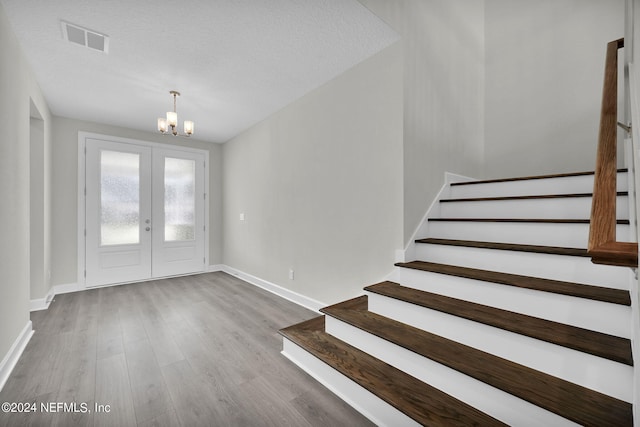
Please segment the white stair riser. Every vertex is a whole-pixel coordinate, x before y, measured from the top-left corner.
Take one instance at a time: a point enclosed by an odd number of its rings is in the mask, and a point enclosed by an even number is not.
[[[604,333],[625,338],[631,338],[631,307],[562,295],[487,282],[399,267],[392,279],[404,286],[519,313]]]
[[[391,318],[398,321],[517,363],[620,399],[630,403],[633,396],[633,367],[606,359],[486,325],[376,294],[369,293],[369,311]]]
[[[421,425],[410,418],[356,383],[329,366],[288,339],[283,337],[283,349],[282,354],[322,384],[339,397],[372,421],[377,425],[393,427],[397,426],[406,427],[417,427]]]
[[[427,231],[421,238],[429,237],[438,238],[524,244],[584,248],[588,246],[589,224],[526,223],[484,222],[442,221],[429,221]],[[617,238],[621,241],[629,241],[630,225],[617,225]]]
[[[395,366],[418,379],[444,392],[509,425],[528,426],[572,426],[577,425],[566,419],[509,394],[463,374],[457,371],[423,357],[336,319],[327,317],[327,332],[389,364]]]
[[[618,289],[628,290],[629,280],[629,270],[623,268],[593,264],[589,257],[568,256],[501,250],[430,244],[416,244],[415,258],[419,260],[508,273],[564,281],[588,284]]]
[[[485,197],[516,196],[521,196],[547,194],[566,194],[589,193],[593,192],[593,175],[584,175],[580,176],[526,180],[465,185],[451,185],[450,198]],[[627,173],[619,173],[617,180],[617,191],[627,191],[628,187],[628,180]]]
[[[439,216],[443,218],[491,218],[554,219],[585,219],[590,217],[591,209],[591,197],[572,197],[570,198],[529,199],[482,201],[441,202],[439,208]],[[620,195],[617,199],[617,211],[618,219],[628,219],[628,197]]]

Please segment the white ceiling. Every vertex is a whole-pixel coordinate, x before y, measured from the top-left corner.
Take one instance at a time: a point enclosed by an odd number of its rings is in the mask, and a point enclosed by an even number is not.
[[[177,108],[179,121],[187,119],[195,121],[195,138],[222,143],[399,39],[397,34],[356,0],[48,0],[0,0],[54,115],[156,132],[156,119],[173,108],[169,90],[181,91]],[[110,36],[109,53],[105,54],[63,40],[60,19]]]

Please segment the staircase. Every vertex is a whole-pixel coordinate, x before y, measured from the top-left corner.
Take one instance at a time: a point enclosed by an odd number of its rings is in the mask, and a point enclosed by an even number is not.
[[[418,232],[419,237],[407,252],[414,261],[399,263],[387,281],[367,286],[363,296],[322,309],[323,316],[283,329],[283,354],[377,424],[391,426],[429,425],[606,426],[632,426],[633,366],[631,347],[631,310],[630,289],[632,269],[593,264],[587,254],[593,172],[510,179],[453,183],[444,189],[436,207]],[[617,240],[630,240],[626,171],[618,171]]]

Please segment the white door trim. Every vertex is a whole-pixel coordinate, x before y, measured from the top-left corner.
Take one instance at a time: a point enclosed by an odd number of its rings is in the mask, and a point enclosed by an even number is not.
[[[147,141],[82,131],[78,131],[78,167],[77,210],[77,276],[78,290],[86,290],[85,271],[86,262],[85,253],[85,247],[86,213],[85,209],[86,161],[85,151],[87,139],[94,139],[126,143],[159,148],[170,149],[179,151],[201,153],[205,159],[204,175],[206,200],[204,207],[204,218],[206,229],[204,245],[205,269],[209,264],[209,232],[210,228],[209,217],[209,202],[210,198],[209,185],[209,151],[195,148]]]

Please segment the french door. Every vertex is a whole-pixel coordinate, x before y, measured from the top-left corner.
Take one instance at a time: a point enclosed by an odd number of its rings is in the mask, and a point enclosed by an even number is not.
[[[98,139],[86,138],[85,255],[86,287],[135,281],[204,271],[205,264],[204,155],[200,153]]]

